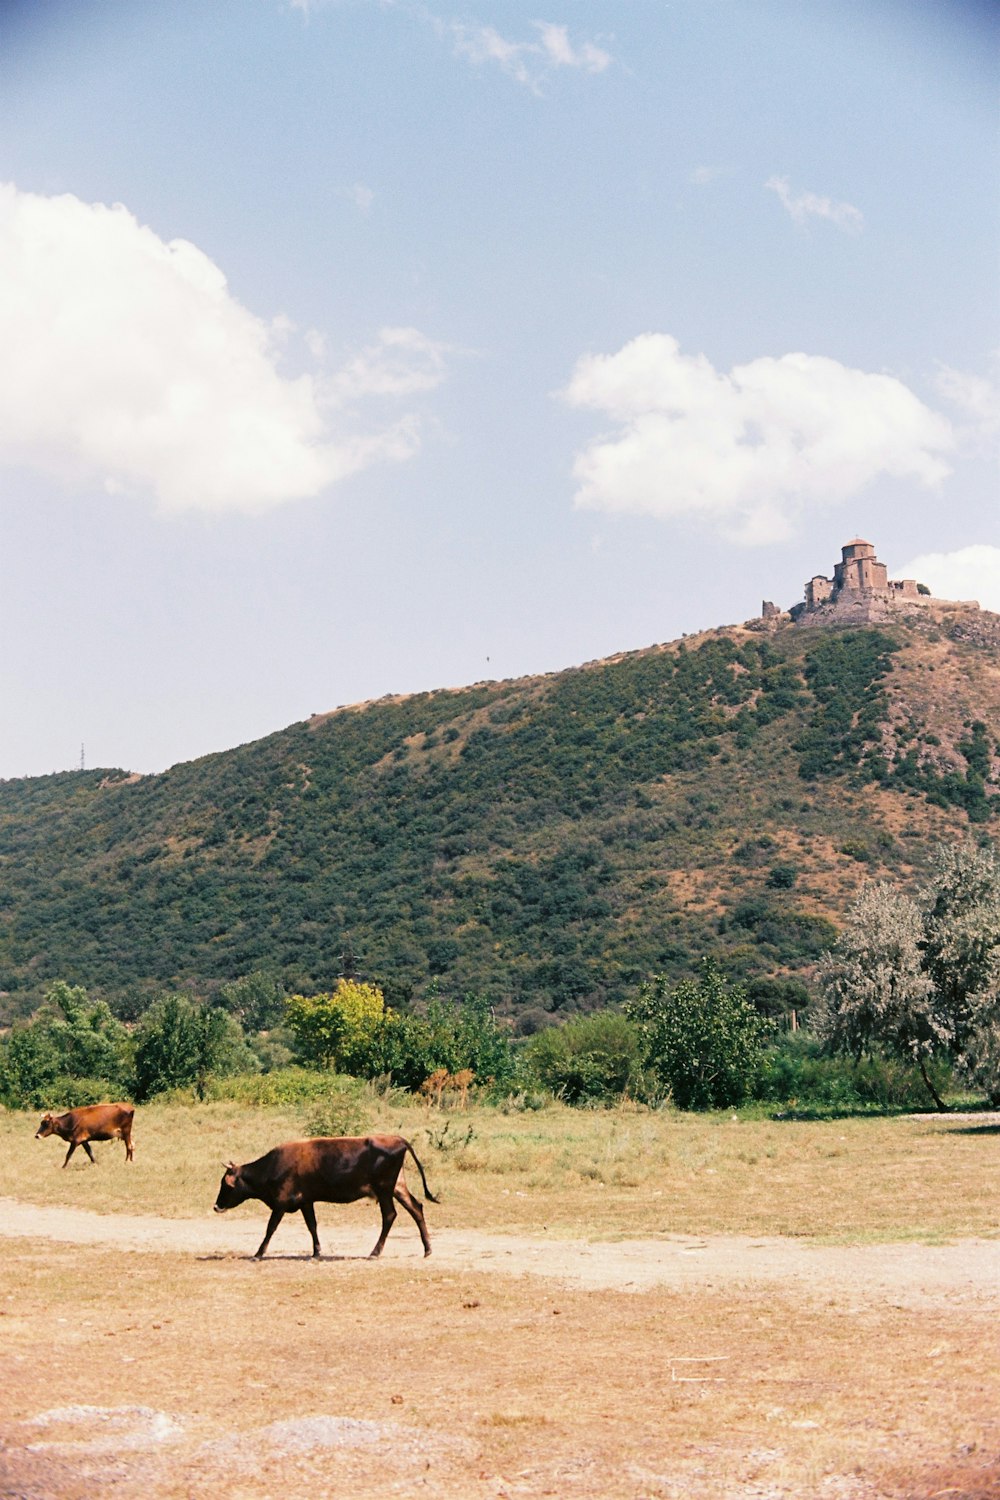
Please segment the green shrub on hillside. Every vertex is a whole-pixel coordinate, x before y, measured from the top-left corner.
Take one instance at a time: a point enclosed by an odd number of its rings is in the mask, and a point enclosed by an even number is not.
[[[813,697],[814,709],[795,747],[800,754],[799,771],[804,779],[811,780],[860,767],[870,749],[879,745],[881,726],[888,716],[888,701],[885,693],[876,689],[889,668],[891,655],[900,648],[892,638],[877,630],[859,629],[821,636],[808,652],[804,673]]]

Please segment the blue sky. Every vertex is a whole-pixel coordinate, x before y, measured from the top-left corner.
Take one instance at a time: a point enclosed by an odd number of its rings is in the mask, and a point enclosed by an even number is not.
[[[344,702],[564,667],[756,614],[763,596],[788,606],[856,533],[873,541],[893,574],[916,571],[937,593],[1000,608],[1000,505],[995,458],[1000,339],[996,10],[978,0],[560,0],[480,0],[468,9],[398,0],[17,0],[0,8],[0,775],[42,774],[80,763],[148,771],[250,739]]]

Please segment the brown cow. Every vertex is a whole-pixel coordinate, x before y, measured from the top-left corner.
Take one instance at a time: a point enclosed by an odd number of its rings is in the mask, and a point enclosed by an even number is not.
[[[131,1133],[135,1108],[127,1104],[100,1104],[77,1108],[60,1115],[45,1113],[35,1139],[56,1135],[70,1143],[63,1165],[64,1169],[77,1147],[82,1145],[92,1164],[95,1159],[90,1147],[90,1141],[104,1141],[120,1138],[125,1144],[127,1161],[134,1159]]]
[[[317,1138],[294,1141],[279,1145],[257,1160],[240,1166],[228,1162],[214,1208],[219,1214],[252,1198],[262,1201],[272,1210],[266,1232],[255,1258],[261,1259],[284,1214],[301,1211],[312,1238],[314,1258],[321,1255],[314,1206],[316,1202],[347,1203],[366,1197],[377,1199],[382,1215],[382,1230],[370,1258],[379,1256],[397,1214],[392,1201],[400,1203],[415,1220],[421,1236],[425,1256],[432,1252],[421,1203],[411,1194],[400,1176],[407,1151],[417,1165],[428,1200],[438,1202],[428,1187],[423,1168],[411,1145],[399,1135],[379,1135],[351,1138]]]

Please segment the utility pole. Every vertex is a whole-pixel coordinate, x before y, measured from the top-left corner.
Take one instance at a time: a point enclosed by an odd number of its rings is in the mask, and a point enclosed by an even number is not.
[[[85,769],[85,747],[83,743],[81,743],[80,758],[80,770],[82,773]]]

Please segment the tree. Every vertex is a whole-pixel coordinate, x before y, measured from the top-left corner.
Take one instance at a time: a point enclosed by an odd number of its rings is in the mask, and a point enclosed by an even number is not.
[[[923,948],[923,963],[934,986],[936,1012],[949,1051],[963,1073],[995,1101],[1000,1100],[1000,860],[994,847],[969,844],[938,849],[933,877],[924,894],[925,908]]]
[[[304,1055],[312,1064],[362,1076],[382,1071],[386,1038],[393,1014],[386,1006],[381,989],[377,986],[342,977],[332,992],[312,996],[294,995],[285,1000],[285,1019]]]
[[[688,979],[671,988],[665,976],[657,976],[642,986],[637,997],[626,1003],[625,1013],[638,1027],[643,1039],[647,1065],[681,1109],[699,1109],[727,1106],[741,1102],[746,1097],[759,1070],[769,1025],[756,1011],[740,985],[730,985],[712,958],[702,959],[698,980]]]
[[[105,1001],[89,999],[86,989],[58,980],[49,987],[44,1004],[28,1023],[16,1026],[0,1050],[0,1097],[13,1107],[54,1107],[64,1104],[95,1102],[108,1093],[129,1093],[132,1080],[131,1043],[126,1029],[112,1014]]]
[[[401,1085],[415,1090],[437,1067],[455,1072],[469,1067],[480,1081],[507,1081],[513,1076],[514,1066],[509,1034],[499,1026],[485,997],[469,996],[457,1004],[448,1003],[433,993],[424,1016],[401,1015],[386,1005],[382,990],[378,986],[341,978],[332,992],[313,996],[293,995],[285,1003],[285,1021],[296,1037],[303,1056],[313,1064],[361,1077],[390,1072]]]
[[[918,904],[887,883],[865,884],[851,909],[833,950],[823,955],[818,973],[822,994],[813,1011],[813,1028],[832,1051],[851,1052],[856,1061],[879,1046],[909,1058],[920,1067],[924,1082],[939,1108],[944,1108],[927,1071],[927,1063],[946,1039],[934,1008],[934,986],[924,969],[922,947],[924,925]]]
[[[280,980],[272,974],[262,971],[255,971],[238,979],[222,984],[219,991],[220,1001],[229,1012],[237,1017],[247,1032],[256,1032],[272,1028],[281,1021],[283,1012],[284,990]]]
[[[227,1074],[258,1072],[261,1064],[246,1045],[239,1022],[220,1009],[206,1007],[181,995],[167,995],[148,1009],[137,1028],[135,1052],[136,1096],[140,1101],[169,1089],[195,1086],[200,1094],[208,1073]]]
[[[1000,861],[992,847],[968,844],[938,849],[931,879],[916,902],[886,884],[864,887],[835,946],[822,960],[819,973],[823,993],[815,1018],[816,1029],[834,1050],[852,1051],[856,1057],[878,1045],[910,1058],[919,1066],[925,1083],[940,1110],[945,1107],[927,1072],[927,1064],[933,1055],[945,1056],[993,1099],[1000,1098]]]

